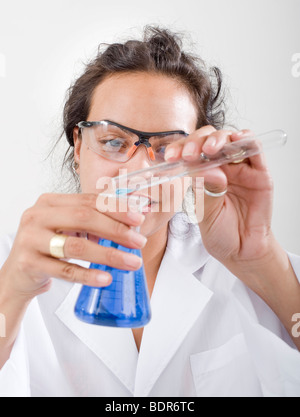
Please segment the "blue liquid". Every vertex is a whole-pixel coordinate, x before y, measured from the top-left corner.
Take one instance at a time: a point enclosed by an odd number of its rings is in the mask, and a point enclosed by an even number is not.
[[[87,323],[91,324],[115,327],[126,327],[133,328],[142,327],[148,323],[151,318],[150,303],[145,274],[143,265],[138,271],[126,271],[113,268],[105,265],[91,264],[90,268],[96,269],[109,272],[112,276],[112,282],[110,286],[102,288],[83,286],[78,298],[75,308],[75,314],[77,318]],[[141,251],[136,249],[131,249],[127,248],[105,239],[100,239],[99,244],[105,247],[111,247],[131,253],[141,257]]]
[[[120,188],[116,190],[116,195],[119,196],[120,196],[132,193],[134,191],[136,191],[134,189]]]

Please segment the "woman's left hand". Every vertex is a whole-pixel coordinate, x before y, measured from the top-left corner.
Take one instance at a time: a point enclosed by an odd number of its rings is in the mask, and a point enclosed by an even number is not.
[[[227,193],[219,198],[205,195],[204,216],[203,221],[199,224],[204,244],[209,253],[230,269],[235,271],[238,264],[241,268],[248,268],[251,263],[258,263],[266,259],[275,240],[271,231],[273,184],[262,153],[237,164],[230,164],[209,170],[200,174],[204,179],[205,188],[213,193],[220,193],[227,189]],[[225,130],[218,131],[210,126],[205,126],[192,134],[184,140],[170,145],[166,152],[166,159],[171,162],[182,158],[188,161],[197,160],[202,152],[209,156],[215,154],[227,143],[239,140],[245,137],[253,136],[253,132],[246,130],[235,133]]]
[[[299,338],[294,337],[293,328],[294,323],[292,318],[298,311],[300,299],[300,286],[287,254],[281,247],[274,237],[271,228],[273,185],[263,154],[259,154],[236,164],[229,164],[213,169],[202,172],[205,188],[214,193],[221,193],[228,190],[223,196],[215,197],[204,195],[204,218],[199,224],[203,242],[208,252],[265,301],[278,317],[290,334],[299,350],[300,346]],[[212,126],[207,126],[198,130],[186,139],[168,146],[165,158],[170,161],[182,158],[186,160],[196,160],[202,151],[208,156],[217,153],[226,143],[241,140],[244,136],[254,135],[249,131],[245,130],[237,133],[223,130],[217,132]],[[172,158],[167,157],[173,153]]]

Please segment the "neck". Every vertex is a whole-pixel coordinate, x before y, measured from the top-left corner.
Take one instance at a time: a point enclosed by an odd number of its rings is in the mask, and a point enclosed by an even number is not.
[[[168,223],[152,235],[148,237],[147,245],[142,249],[142,254],[144,265],[145,272],[147,280],[148,288],[150,297],[151,297],[154,286],[159,268],[164,255],[167,244],[168,232]]]

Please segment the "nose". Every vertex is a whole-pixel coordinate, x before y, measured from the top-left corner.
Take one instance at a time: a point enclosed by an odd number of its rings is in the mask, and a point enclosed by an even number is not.
[[[140,170],[149,168],[153,164],[149,156],[147,148],[145,144],[140,144],[135,151],[131,158],[126,164],[127,174]],[[151,182],[152,174],[150,173],[143,173],[133,177],[127,183],[126,188],[128,188],[137,191],[142,187],[142,188],[148,183],[150,179]],[[145,191],[147,194],[147,189]]]
[[[126,167],[128,171],[128,173],[138,170],[150,167],[152,164],[146,145],[142,144],[140,144],[137,148],[134,153],[130,159],[126,164]]]

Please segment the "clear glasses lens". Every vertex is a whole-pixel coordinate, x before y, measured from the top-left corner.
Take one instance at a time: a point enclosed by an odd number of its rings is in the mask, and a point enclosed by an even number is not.
[[[149,141],[153,150],[155,157],[155,163],[159,163],[164,162],[164,160],[165,150],[168,145],[185,137],[185,135],[181,134],[170,134],[168,135],[151,137]]]
[[[126,161],[128,158],[128,153],[138,139],[138,137],[130,132],[121,129],[116,126],[104,123],[103,124],[86,128],[83,129],[83,138],[87,146],[92,150],[98,154],[108,159],[119,161]]]
[[[82,132],[85,143],[91,150],[107,159],[123,162],[125,162],[129,160],[135,148],[135,144],[140,139],[137,135],[131,132],[105,122],[102,124],[86,128],[83,128]],[[171,143],[185,137],[183,134],[169,134],[167,135],[162,135],[154,136],[149,139],[155,158],[155,163],[159,163],[164,161],[165,148]]]

